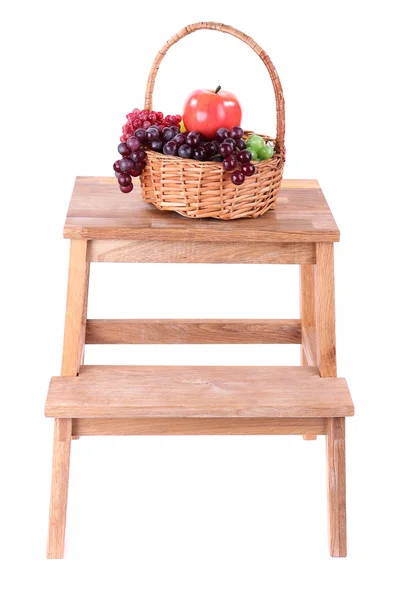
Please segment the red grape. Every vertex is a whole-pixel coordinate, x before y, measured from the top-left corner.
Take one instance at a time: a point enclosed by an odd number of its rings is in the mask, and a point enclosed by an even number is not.
[[[242,138],[244,134],[244,130],[239,126],[236,126],[232,128],[229,133],[230,137],[234,139],[238,139]]]
[[[229,130],[226,128],[221,127],[221,128],[218,129],[216,133],[216,139],[221,142],[225,140],[225,139],[229,137]]]
[[[247,150],[242,150],[238,153],[237,158],[237,160],[241,163],[249,163],[251,159],[251,153]]]
[[[131,151],[135,151],[139,150],[142,146],[142,142],[138,137],[132,136],[130,137],[129,137],[126,143],[129,148]]]
[[[119,153],[123,156],[127,156],[130,154],[130,150],[127,144],[123,142],[119,144],[117,149]]]
[[[144,128],[140,128],[136,130],[134,134],[138,139],[144,141],[146,138],[146,131]]]
[[[242,164],[241,170],[245,176],[251,176],[253,175],[255,171],[255,167],[253,164],[249,163],[244,163],[246,164]]]
[[[139,150],[132,152],[130,156],[133,162],[140,162],[145,160],[146,154],[144,150],[143,149],[139,149]]]
[[[196,160],[198,160],[205,161],[207,157],[207,152],[203,145],[198,147],[194,148],[192,158]]]
[[[232,183],[235,185],[239,185],[243,184],[244,180],[245,180],[245,176],[241,171],[237,170],[233,172],[231,176]]]
[[[120,188],[121,192],[126,193],[128,193],[132,191],[133,189],[133,185],[132,183],[127,186],[120,186]]]
[[[113,165],[114,171],[117,171],[115,172],[119,173],[121,172],[120,165],[120,160],[116,160],[118,161],[115,161]]]
[[[160,112],[155,113],[157,114],[157,119],[161,121],[163,120],[163,114],[164,113]]]
[[[118,177],[118,181],[121,186],[127,186],[131,184],[131,178],[129,174],[125,173],[121,173]]]
[[[189,132],[186,139],[186,143],[190,145],[191,147],[195,147],[199,145],[201,137],[199,132],[197,131],[191,131],[193,132]]]
[[[142,110],[139,114],[140,118],[144,121],[145,119],[146,121],[149,115],[149,112],[146,110]]]
[[[219,150],[220,154],[225,157],[230,156],[233,152],[233,148],[231,144],[226,142],[224,142],[220,145]]]
[[[132,124],[135,129],[142,127],[143,123],[143,121],[139,118],[135,118]]]
[[[222,163],[224,170],[229,171],[231,171],[236,168],[237,163],[236,162],[236,158],[233,155],[225,157]]]
[[[125,157],[120,160],[120,167],[121,171],[125,172],[129,172],[134,166],[134,165],[133,161],[129,158],[128,158]]]

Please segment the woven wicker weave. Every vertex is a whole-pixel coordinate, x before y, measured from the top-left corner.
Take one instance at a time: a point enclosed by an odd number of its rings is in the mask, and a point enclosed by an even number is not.
[[[254,175],[247,177],[242,185],[236,186],[232,183],[230,173],[224,172],[222,165],[218,162],[184,159],[147,150],[146,166],[141,176],[142,192],[144,199],[162,210],[174,211],[191,218],[206,218],[233,219],[245,217],[258,217],[274,207],[281,183],[285,156],[284,140],[285,126],[284,99],[279,77],[270,59],[261,47],[251,38],[231,27],[220,23],[204,22],[190,25],[180,31],[167,42],[157,55],[150,72],[146,89],[145,106],[146,110],[152,110],[152,97],[155,79],[161,62],[168,49],[178,41],[192,32],[203,29],[212,29],[233,35],[248,44],[261,59],[267,68],[273,84],[276,101],[277,123],[276,139],[263,135],[264,140],[274,142],[275,153],[272,159],[253,162],[256,170]]]

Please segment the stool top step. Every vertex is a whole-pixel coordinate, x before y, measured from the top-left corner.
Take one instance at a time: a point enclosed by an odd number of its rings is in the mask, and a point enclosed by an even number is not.
[[[341,378],[321,378],[316,367],[293,367],[153,366],[82,366],[78,377],[52,377],[45,409],[45,416],[78,418],[123,417],[256,417],[260,418],[279,417],[327,417],[350,416],[354,414],[353,403],[345,380]]]
[[[160,211],[142,199],[140,186],[137,182],[132,193],[124,194],[120,193],[115,177],[77,177],[65,222],[64,237],[72,239],[95,239],[222,242],[227,241],[270,242],[332,242],[339,241],[339,230],[317,180],[283,180],[276,208],[256,219],[240,219],[228,221],[212,219],[190,219],[173,212]]]

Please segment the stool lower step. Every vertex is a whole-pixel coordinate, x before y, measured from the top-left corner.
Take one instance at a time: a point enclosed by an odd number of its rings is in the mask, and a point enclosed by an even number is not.
[[[354,415],[354,409],[345,378],[321,378],[316,367],[234,367],[208,366],[204,367],[180,366],[82,366],[78,377],[53,377],[50,384],[44,415],[49,417],[94,418],[151,417],[176,418],[240,418],[343,417]]]

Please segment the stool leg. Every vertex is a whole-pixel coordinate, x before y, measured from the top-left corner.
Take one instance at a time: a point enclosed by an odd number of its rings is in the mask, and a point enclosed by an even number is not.
[[[345,462],[345,418],[328,418],[326,443],[327,455],[327,469],[328,503],[329,537],[330,553],[332,557],[345,557],[347,553],[346,528],[346,485]]]
[[[71,240],[65,325],[61,375],[74,377],[79,373],[85,343],[87,302],[89,275],[89,264],[87,260],[87,240]],[[72,437],[72,418],[55,418],[52,478],[47,558],[63,558],[65,533],[71,441]]]
[[[300,314],[302,327],[315,327],[315,301],[314,278],[314,265],[300,265]],[[300,352],[301,366],[307,366],[308,364],[303,345],[301,345]],[[311,434],[307,434],[302,436],[304,440],[316,440],[318,436]]]
[[[47,551],[47,558],[63,558],[64,554],[64,548],[68,486],[70,458],[72,419],[55,419],[54,428],[53,462],[52,467],[52,477],[49,522],[49,529]]]

